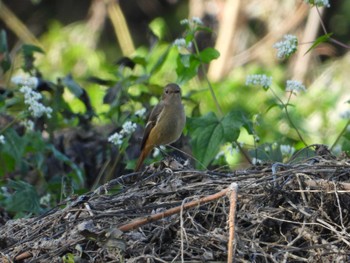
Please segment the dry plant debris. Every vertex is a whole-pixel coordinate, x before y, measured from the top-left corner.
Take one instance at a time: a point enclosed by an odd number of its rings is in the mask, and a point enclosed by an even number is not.
[[[37,218],[12,220],[0,227],[0,262],[63,262],[74,262],[131,262],[227,262],[229,246],[233,248],[233,262],[350,262],[349,208],[350,200],[350,160],[328,160],[321,157],[314,157],[306,161],[290,165],[278,164],[260,166],[228,173],[218,172],[204,172],[192,170],[174,171],[167,169],[144,175],[132,174],[122,176],[100,187],[95,191],[64,204]],[[235,227],[229,229],[230,198],[226,196],[233,182],[238,185],[238,191]],[[233,246],[228,245],[230,229],[235,229]],[[112,188],[118,186],[122,187],[118,193],[113,193]],[[201,204],[185,206],[197,201]]]

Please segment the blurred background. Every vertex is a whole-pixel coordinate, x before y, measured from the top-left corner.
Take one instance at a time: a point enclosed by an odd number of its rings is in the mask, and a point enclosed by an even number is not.
[[[139,152],[138,147],[144,120],[135,119],[134,112],[144,107],[148,112],[158,100],[164,85],[170,82],[178,82],[182,86],[186,113],[189,118],[195,118],[217,110],[206,81],[206,75],[212,85],[224,114],[238,109],[246,114],[254,127],[254,136],[242,128],[238,140],[248,149],[270,146],[274,144],[291,146],[299,149],[305,146],[286,118],[271,92],[245,85],[246,76],[253,74],[266,74],[273,77],[272,89],[285,102],[289,96],[285,91],[286,80],[292,79],[301,81],[308,91],[291,97],[290,116],[309,145],[319,143],[331,145],[338,152],[350,149],[350,131],[345,132],[349,139],[339,140],[339,135],[347,125],[347,120],[341,117],[349,108],[349,72],[350,0],[330,1],[330,8],[316,8],[300,0],[186,0],[93,0],[89,1],[49,0],[0,0],[0,28],[5,32],[12,65],[10,72],[0,72],[0,85],[2,90],[11,89],[10,78],[21,72],[23,56],[20,51],[23,44],[30,44],[41,48],[43,52],[35,52],[35,74],[39,74],[45,84],[44,93],[51,87],[60,88],[61,81],[70,88],[62,91],[66,105],[60,101],[58,108],[65,107],[65,111],[51,120],[51,125],[39,121],[35,125],[43,130],[39,136],[49,137],[53,143],[68,159],[58,154],[52,156],[43,150],[37,150],[34,164],[23,163],[22,157],[12,157],[10,151],[6,153],[15,164],[0,170],[0,176],[6,179],[22,178],[34,184],[44,179],[39,175],[51,173],[45,180],[52,189],[62,181],[61,176],[67,173],[67,165],[77,173],[80,168],[84,177],[84,187],[90,188],[132,169],[133,163]],[[220,57],[205,65],[205,73],[201,70],[192,78],[185,80],[178,73],[178,50],[171,45],[175,40],[185,35],[185,28],[179,21],[197,16],[213,32],[203,31],[197,32],[195,37],[201,51],[210,46],[220,51]],[[108,146],[107,137],[114,131],[119,131],[127,119],[138,123],[138,128],[123,151]],[[281,40],[285,34],[297,35],[299,42],[298,51],[286,60],[278,59],[273,44]],[[234,145],[220,145],[224,158],[219,156],[211,163],[213,167],[229,164],[232,169],[248,165],[243,157],[232,151]],[[325,42],[308,52],[315,39],[327,33],[333,33],[332,38],[339,42]],[[34,157],[33,148],[23,150],[27,159]],[[186,128],[182,144],[186,145],[191,136]],[[7,116],[6,121],[0,120],[0,128],[8,127]],[[84,100],[73,91],[86,92]],[[48,94],[50,103],[56,103],[54,95]],[[281,156],[275,160],[270,155],[269,160],[282,161]],[[45,187],[38,187],[42,193],[46,191]],[[16,116],[16,110],[8,115]],[[5,115],[13,108],[8,107]],[[13,201],[7,207],[13,207]]]

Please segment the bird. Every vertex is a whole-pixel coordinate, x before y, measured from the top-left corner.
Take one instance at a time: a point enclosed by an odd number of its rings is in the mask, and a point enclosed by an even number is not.
[[[178,140],[181,135],[186,122],[185,110],[181,98],[181,89],[176,83],[169,83],[165,87],[160,101],[152,110],[147,122],[141,144],[141,153],[136,164],[135,172],[140,171],[142,165],[145,159],[154,148],[161,145],[168,145]]]

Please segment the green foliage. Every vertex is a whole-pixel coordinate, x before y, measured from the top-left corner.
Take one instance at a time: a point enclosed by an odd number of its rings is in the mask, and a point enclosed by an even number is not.
[[[23,181],[17,181],[9,180],[6,186],[8,193],[0,195],[0,201],[9,212],[14,212],[17,217],[22,217],[27,213],[31,213],[38,214],[42,211],[40,207],[39,198],[35,188],[31,185]]]
[[[329,40],[333,34],[334,33],[329,33],[324,35],[323,35],[317,38],[312,45],[305,53],[306,54],[317,47],[319,45],[328,41],[329,41]]]
[[[139,139],[147,115],[162,93],[162,87],[169,82],[181,83],[187,118],[186,131],[199,169],[210,169],[216,165],[235,164],[242,161],[242,155],[235,154],[234,145],[243,145],[254,149],[248,150],[249,158],[262,162],[288,162],[295,159],[295,149],[299,157],[310,156],[310,151],[297,151],[304,147],[302,136],[308,136],[306,120],[311,108],[322,98],[329,106],[319,110],[323,116],[327,116],[327,110],[335,104],[335,97],[320,94],[302,95],[291,103],[293,92],[285,94],[282,66],[268,70],[279,76],[272,88],[254,89],[244,86],[243,76],[250,72],[261,74],[264,70],[253,65],[238,69],[224,80],[215,83],[215,87],[206,79],[206,65],[221,55],[212,47],[199,49],[196,37],[200,31],[212,32],[196,19],[182,21],[184,33],[179,41],[170,43],[165,19],[158,18],[150,23],[149,27],[155,37],[151,47],[139,47],[131,57],[107,58],[102,51],[95,49],[89,36],[89,29],[80,23],[66,27],[54,22],[42,40],[43,49],[32,45],[23,45],[17,54],[22,60],[22,74],[37,78],[39,85],[32,89],[39,94],[38,102],[52,109],[51,118],[45,115],[38,117],[32,115],[20,90],[24,85],[15,85],[7,81],[6,91],[0,94],[0,116],[6,120],[0,130],[0,136],[4,136],[5,142],[0,142],[0,204],[14,216],[37,214],[75,193],[83,193],[104,182],[133,169],[138,155]],[[10,74],[11,62],[8,50],[5,30],[0,32],[0,54],[4,58],[1,62],[2,72]],[[345,150],[350,152],[350,136],[346,130],[348,122],[339,141]],[[329,34],[316,40],[311,49],[331,38]],[[71,146],[66,140],[73,131],[78,131]],[[117,134],[113,145],[107,141],[112,133]],[[68,263],[73,259],[68,253],[64,259]],[[139,109],[144,109],[147,113],[135,115]],[[50,200],[44,204],[42,198],[50,195]],[[27,127],[24,122],[33,122],[33,128]],[[124,125],[130,121],[131,131]],[[34,181],[36,185],[30,185],[27,181]],[[79,36],[85,41],[76,41]],[[15,69],[12,75],[19,73]],[[113,191],[119,191],[119,185]]]
[[[3,73],[5,73],[10,69],[11,65],[11,61],[8,49],[7,40],[6,30],[1,30],[0,33],[0,57],[3,59],[0,59],[0,63],[1,67]]]
[[[245,126],[250,130],[251,124],[245,116],[243,112],[239,111],[232,111],[220,119],[214,114],[216,113],[211,112],[204,116],[196,118],[190,118],[187,122],[188,128],[192,138],[192,145],[194,154],[201,164],[207,167],[217,154],[220,148],[220,146],[227,142],[233,142],[237,140],[239,136],[241,127]]]

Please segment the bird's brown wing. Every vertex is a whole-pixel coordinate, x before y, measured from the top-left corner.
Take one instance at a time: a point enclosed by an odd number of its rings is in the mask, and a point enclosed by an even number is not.
[[[154,107],[150,115],[147,123],[145,129],[141,145],[141,150],[144,148],[147,140],[151,131],[156,124],[159,116],[164,106],[162,102],[160,102]]]

